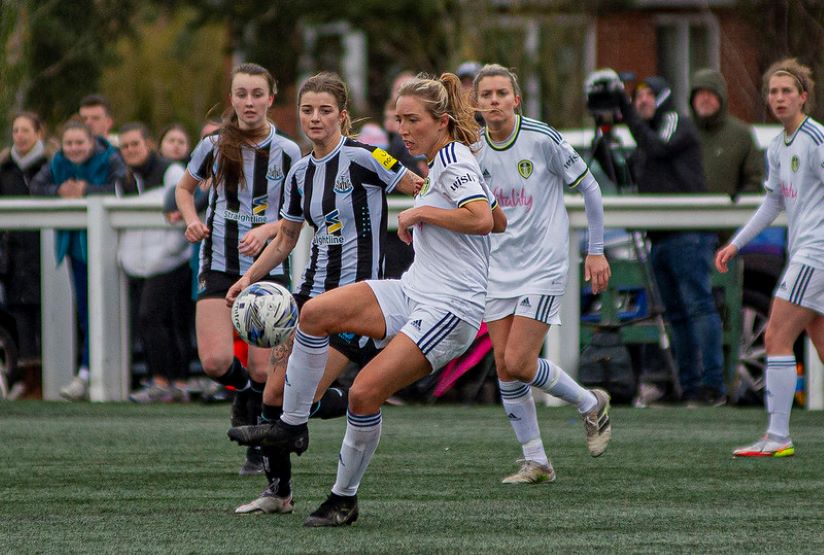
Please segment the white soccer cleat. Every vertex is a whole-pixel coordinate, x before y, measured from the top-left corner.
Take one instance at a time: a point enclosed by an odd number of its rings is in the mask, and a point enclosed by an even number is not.
[[[543,465],[531,460],[519,459],[517,462],[521,464],[521,468],[515,473],[502,479],[502,483],[507,484],[519,484],[528,483],[530,484],[554,482],[556,478],[555,472],[551,464]]]
[[[751,445],[735,449],[733,453],[734,458],[752,457],[771,458],[789,457],[795,455],[794,446],[791,440],[779,441],[774,440],[766,435]]]
[[[274,494],[270,484],[261,494],[258,498],[246,504],[240,506],[235,509],[235,514],[287,514],[293,512],[294,504],[291,494],[287,497],[280,497]]]
[[[603,454],[606,449],[611,437],[611,424],[609,415],[610,401],[610,397],[608,393],[601,389],[594,389],[590,391],[595,395],[597,401],[596,406],[590,411],[582,415],[586,433],[586,441],[588,450],[591,456],[597,457]]]

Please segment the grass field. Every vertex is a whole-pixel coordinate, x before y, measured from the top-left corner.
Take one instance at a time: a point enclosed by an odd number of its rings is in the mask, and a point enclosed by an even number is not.
[[[824,413],[794,412],[792,426],[798,455],[786,460],[731,460],[730,448],[757,438],[766,418],[759,409],[613,409],[613,440],[605,456],[593,460],[585,450],[582,425],[571,408],[539,408],[544,440],[558,474],[556,483],[533,486],[501,486],[499,478],[513,470],[520,451],[499,406],[386,407],[383,440],[359,492],[361,519],[349,529],[303,529],[301,520],[324,499],[333,481],[344,421],[312,421],[310,450],[294,463],[296,511],[291,516],[233,515],[234,507],[255,497],[264,485],[262,478],[237,476],[243,452],[225,439],[228,406],[179,405],[146,407],[123,404],[66,404],[34,402],[0,402],[0,553],[553,553],[674,553],[767,552],[824,553]]]

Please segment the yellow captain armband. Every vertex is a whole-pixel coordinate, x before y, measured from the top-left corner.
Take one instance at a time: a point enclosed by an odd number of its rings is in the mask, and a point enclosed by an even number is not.
[[[380,148],[376,148],[370,153],[382,166],[388,170],[392,169],[397,163],[397,160],[384,150]]]

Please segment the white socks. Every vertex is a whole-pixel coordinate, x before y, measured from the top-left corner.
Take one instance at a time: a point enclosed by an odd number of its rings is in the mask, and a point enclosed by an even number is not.
[[[381,432],[382,415],[380,411],[371,415],[357,415],[347,412],[347,426],[340,452],[336,481],[331,491],[336,495],[347,496],[352,496],[356,495],[360,482],[379,443]]]
[[[767,357],[765,402],[769,416],[769,423],[767,433],[775,439],[780,440],[789,439],[789,419],[795,393],[797,380],[795,355],[783,355],[781,356],[771,356]]]
[[[525,459],[544,465],[549,463],[541,440],[534,401],[530,387],[519,381],[498,381],[499,385],[503,407],[518,440],[522,447]]]
[[[291,355],[288,360],[284,389],[283,412],[281,418],[286,424],[295,425],[303,424],[308,421],[312,403],[318,385],[323,376],[328,356],[328,350],[329,340],[328,336],[317,337],[306,334],[298,328],[296,333]]]
[[[539,358],[535,377],[529,385],[534,386],[577,407],[579,413],[583,414],[592,410],[597,404],[597,400],[593,393],[582,387],[559,367],[548,360]]]

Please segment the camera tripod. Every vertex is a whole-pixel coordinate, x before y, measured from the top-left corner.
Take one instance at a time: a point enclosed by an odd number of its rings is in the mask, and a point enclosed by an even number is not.
[[[666,328],[662,298],[654,276],[645,234],[639,230],[628,230],[636,260],[641,266],[645,289],[650,299],[649,315],[623,322],[612,323],[604,326],[618,328],[651,319],[655,324],[658,334],[658,345],[663,357],[664,362],[671,376],[672,388],[675,398],[681,398],[682,392],[677,367],[672,352],[670,339]],[[612,125],[596,114],[596,125],[591,150],[591,159],[597,160],[609,179],[617,186],[619,193],[634,191],[635,189],[627,162],[622,153],[620,141],[612,132]]]

